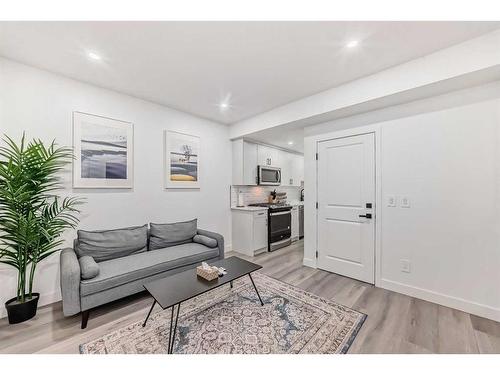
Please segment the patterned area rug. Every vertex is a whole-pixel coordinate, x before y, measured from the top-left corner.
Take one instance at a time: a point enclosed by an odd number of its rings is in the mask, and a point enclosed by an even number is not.
[[[251,354],[310,353],[346,353],[355,338],[365,319],[366,315],[264,275],[257,272],[252,274],[264,302],[264,307],[260,304],[248,276],[234,282],[234,288],[230,289],[229,284],[208,292],[181,304],[178,326],[173,353],[182,354],[211,353],[247,353]],[[144,329],[141,321],[135,323],[80,346],[80,352],[86,354],[125,353],[166,353],[170,320],[170,309],[152,315]]]

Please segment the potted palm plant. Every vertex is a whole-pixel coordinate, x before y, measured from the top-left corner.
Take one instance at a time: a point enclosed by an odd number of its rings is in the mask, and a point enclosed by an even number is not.
[[[9,323],[14,324],[30,319],[36,315],[39,293],[33,292],[35,273],[37,265],[56,251],[63,241],[61,235],[66,229],[75,227],[78,223],[77,212],[77,205],[81,203],[80,199],[73,197],[60,198],[54,193],[61,188],[59,173],[73,158],[72,148],[56,147],[55,140],[47,147],[39,140],[25,141],[24,133],[19,145],[6,135],[4,139],[4,145],[0,147],[0,262],[14,267],[17,271],[17,295],[5,303],[8,314]]]

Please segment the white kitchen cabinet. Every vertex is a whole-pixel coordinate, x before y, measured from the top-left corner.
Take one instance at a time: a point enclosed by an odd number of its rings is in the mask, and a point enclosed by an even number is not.
[[[258,164],[261,165],[277,167],[280,167],[280,154],[281,150],[271,147],[259,144],[258,146],[257,144]]]
[[[262,252],[267,251],[268,241],[267,216],[267,209],[255,210],[233,209],[232,212],[232,250],[239,253],[249,256],[253,256]]]
[[[304,177],[304,160],[302,155],[296,154],[288,152],[283,152],[281,169],[282,171],[282,186],[295,186],[299,187],[303,181]]]
[[[293,206],[291,214],[291,240],[296,242],[299,238],[299,210],[298,206]]]
[[[232,142],[232,185],[257,185],[257,169],[258,165],[270,166],[281,168],[282,186],[301,186],[301,183],[304,179],[304,159],[302,155],[296,154],[272,147],[245,141],[241,139]]]
[[[240,139],[232,142],[232,185],[257,185],[257,144],[244,141]]]
[[[293,168],[294,154],[285,151],[281,151],[280,159],[281,161],[281,184],[283,186],[293,186],[294,180],[293,172]]]
[[[267,224],[268,220],[268,216],[266,211],[262,212],[254,213],[253,218],[253,245],[254,253],[260,249],[267,248],[268,242],[268,228]]]
[[[291,171],[293,181],[292,185],[295,186],[301,186],[304,180],[304,158],[302,155],[294,154],[289,154],[293,156],[293,159],[291,163],[292,169],[292,173]]]
[[[257,145],[258,161],[258,165],[265,165],[270,166],[271,164],[271,148],[263,145],[258,144],[260,145]]]

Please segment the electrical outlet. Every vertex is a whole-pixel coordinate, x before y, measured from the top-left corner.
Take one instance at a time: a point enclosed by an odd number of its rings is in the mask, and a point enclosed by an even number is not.
[[[405,259],[401,259],[400,261],[401,267],[401,272],[410,273],[411,271],[411,264],[409,260]]]
[[[388,195],[390,196],[387,196],[387,206],[390,207],[396,207],[397,205],[397,200],[396,196],[392,195]]]
[[[404,208],[410,208],[410,200],[408,196],[402,196],[401,199],[401,207]]]

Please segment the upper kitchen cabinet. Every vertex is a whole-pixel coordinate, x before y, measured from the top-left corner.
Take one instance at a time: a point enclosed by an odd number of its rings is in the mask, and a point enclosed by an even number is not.
[[[304,178],[304,159],[302,155],[289,152],[273,147],[250,142],[240,139],[232,142],[233,155],[232,166],[232,185],[258,185],[257,174],[257,169],[258,165],[269,166],[281,168],[281,186],[300,186]]]
[[[232,181],[233,185],[257,185],[257,167],[258,163],[257,154],[257,144],[251,143],[241,140],[232,141]]]
[[[293,186],[293,182],[294,182],[292,170],[293,168],[293,161],[294,154],[282,151],[282,154],[280,159],[281,163],[280,167],[281,169],[281,186]]]
[[[278,149],[263,145],[259,144],[257,145],[258,165],[260,165],[277,167],[281,167],[281,157],[280,153],[283,152]]]
[[[293,154],[289,154],[292,155],[292,172],[291,170],[293,182],[292,185],[295,186],[302,186],[304,179],[304,157],[303,155]]]
[[[304,159],[302,155],[292,153],[284,151],[282,151],[281,159],[281,165],[282,179],[281,186],[301,186],[304,179]]]

